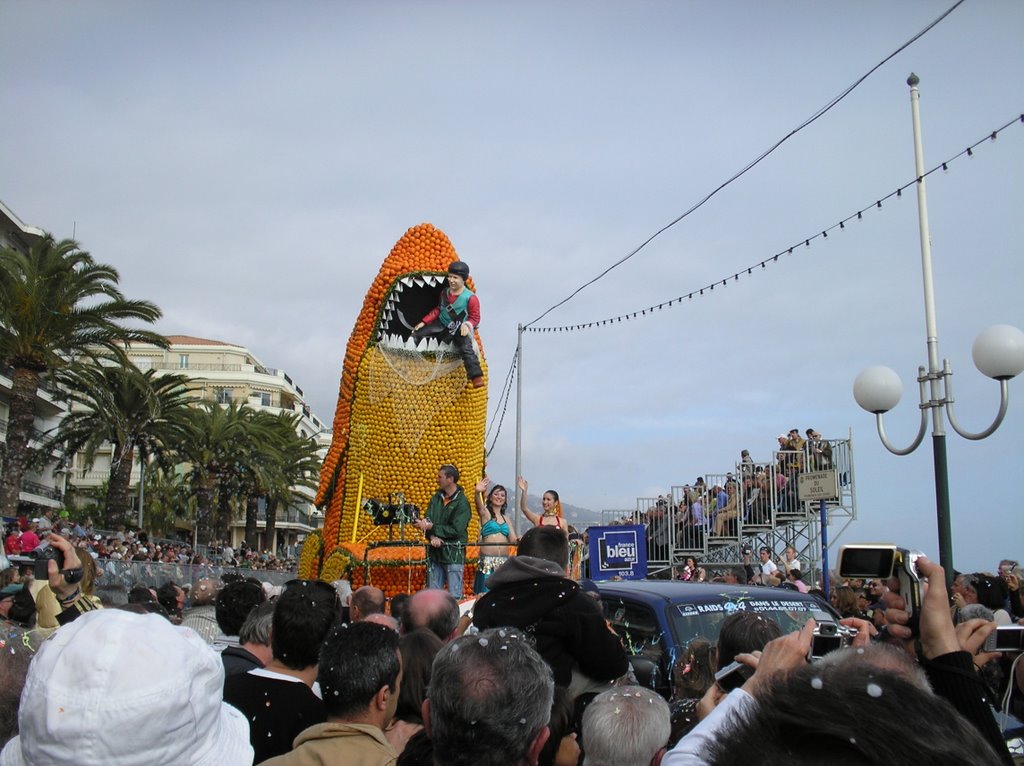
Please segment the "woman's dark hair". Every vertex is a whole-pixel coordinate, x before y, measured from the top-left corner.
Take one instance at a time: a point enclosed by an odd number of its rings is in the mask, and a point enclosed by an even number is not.
[[[505,492],[505,502],[499,510],[504,515],[508,505],[508,491],[503,485],[495,484],[489,489],[486,499],[486,506],[493,519],[494,517],[494,513],[491,507],[492,496],[496,491],[501,490]]]
[[[433,659],[445,644],[433,632],[425,629],[416,629],[402,636],[399,642],[399,650],[402,657],[402,678],[395,717],[407,722],[422,724],[422,706],[429,685]]]
[[[701,698],[714,682],[715,667],[714,662],[714,643],[702,638],[691,641],[682,656],[676,662],[673,668],[672,682],[674,699]]]
[[[550,718],[548,724],[550,735],[539,755],[538,766],[554,766],[556,757],[563,738],[574,732],[574,699],[565,687],[556,686],[555,688]]]
[[[977,602],[987,607],[993,611],[1004,608],[1005,602],[1008,595],[1008,589],[1005,582],[1001,578],[981,573],[973,574],[974,580],[973,586],[977,595]]]
[[[130,604],[142,604],[154,602],[154,598],[152,593],[149,588],[144,585],[139,584],[133,586],[128,593],[128,598],[127,602]]]
[[[733,662],[738,654],[762,650],[768,642],[782,635],[781,627],[774,620],[757,613],[744,611],[729,616],[722,624],[717,643],[717,669],[721,669]]]
[[[9,609],[8,616],[9,620],[24,628],[33,628],[35,625],[37,612],[35,600],[28,586],[24,586],[14,594],[13,601]]]

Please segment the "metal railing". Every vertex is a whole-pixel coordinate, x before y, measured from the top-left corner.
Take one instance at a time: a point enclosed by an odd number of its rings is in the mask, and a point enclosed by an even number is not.
[[[704,475],[696,485],[672,486],[669,495],[657,497],[637,497],[635,510],[602,512],[602,524],[641,524],[645,526],[649,572],[664,571],[678,564],[689,554],[707,562],[739,563],[741,549],[748,545],[755,549],[762,544],[772,547],[781,541],[802,541],[797,551],[812,567],[820,561],[820,550],[814,550],[820,531],[820,503],[799,499],[798,488],[799,475],[808,471],[835,470],[839,498],[826,501],[830,521],[845,521],[841,534],[855,517],[855,500],[851,441],[846,440],[827,440],[828,449],[817,453],[811,444],[801,450],[773,451],[771,463],[738,463],[732,472]],[[736,516],[720,523],[716,534],[715,519],[720,510],[717,485],[726,496],[723,505],[727,511],[731,502],[725,488],[730,483],[734,485]],[[699,512],[693,505],[699,501]]]
[[[59,501],[63,499],[63,493],[55,487],[49,486],[30,480],[22,480],[21,485],[21,489],[29,493]]]

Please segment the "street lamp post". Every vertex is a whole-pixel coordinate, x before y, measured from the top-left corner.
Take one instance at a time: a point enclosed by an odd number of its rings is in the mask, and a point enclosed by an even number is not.
[[[953,409],[952,372],[949,361],[944,359],[940,368],[935,312],[930,242],[925,189],[924,165],[920,129],[918,77],[912,73],[907,81],[910,89],[916,173],[921,255],[924,292],[928,367],[919,367],[918,377],[921,415],[920,427],[912,444],[904,449],[894,447],[887,438],[882,415],[897,405],[901,396],[902,386],[899,376],[890,368],[881,366],[869,367],[859,374],[854,383],[854,396],[859,406],[875,415],[879,437],[886,449],[897,455],[909,455],[920,445],[927,429],[928,413],[931,412],[936,506],[940,563],[950,579],[953,571],[944,413],[953,429],[965,439],[979,440],[991,435],[1002,423],[1008,408],[1008,381],[1024,371],[1024,333],[1010,325],[995,325],[983,331],[972,345],[972,356],[976,367],[985,375],[1000,382],[1000,407],[994,422],[978,434],[960,428]]]

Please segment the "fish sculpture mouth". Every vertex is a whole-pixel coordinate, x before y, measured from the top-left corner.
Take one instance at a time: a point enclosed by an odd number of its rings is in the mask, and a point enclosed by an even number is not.
[[[440,341],[435,338],[413,338],[413,329],[425,315],[438,306],[441,293],[447,284],[447,274],[439,272],[416,272],[405,274],[394,280],[384,300],[378,319],[374,338],[377,345],[383,349],[424,353],[457,354],[453,343]]]

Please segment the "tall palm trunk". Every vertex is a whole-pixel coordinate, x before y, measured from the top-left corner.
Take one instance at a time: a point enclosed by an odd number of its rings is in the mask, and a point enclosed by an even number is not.
[[[245,518],[245,539],[248,545],[251,550],[259,550],[258,541],[258,506],[259,498],[254,491],[247,496]]]
[[[200,480],[196,495],[197,506],[196,511],[196,539],[198,545],[210,545],[213,531],[213,515],[215,478],[203,476]]]
[[[218,510],[217,511],[216,523],[217,537],[221,540],[222,544],[226,542],[230,542],[230,526],[232,519],[232,513],[231,502],[232,495],[226,486],[226,482],[222,479],[218,488],[217,501]]]
[[[269,550],[272,555],[277,556],[276,524],[276,513],[279,502],[276,498],[268,498],[266,508],[265,537],[265,547]]]
[[[28,444],[32,431],[34,420],[34,404],[40,376],[38,372],[27,368],[15,368],[13,375],[6,443],[6,454],[4,460],[2,477],[0,477],[0,515],[10,517],[17,516],[21,484],[30,456]]]
[[[130,494],[129,490],[134,456],[134,446],[117,446],[111,468],[108,483],[108,489],[106,502],[107,506],[108,517],[116,520],[120,523],[130,523]]]

